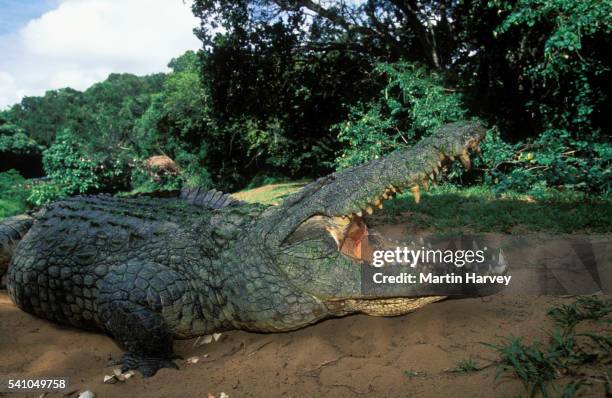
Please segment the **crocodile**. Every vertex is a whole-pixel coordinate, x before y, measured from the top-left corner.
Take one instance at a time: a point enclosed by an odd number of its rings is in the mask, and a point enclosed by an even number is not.
[[[24,311],[58,323],[107,333],[123,348],[124,354],[118,362],[124,372],[134,368],[146,377],[154,375],[160,368],[176,368],[173,340],[238,329],[256,332],[284,332],[304,327],[328,318],[357,313],[384,316],[405,314],[446,297],[425,292],[415,285],[403,295],[378,297],[363,290],[361,266],[369,266],[372,252],[380,243],[368,235],[368,224],[374,211],[382,211],[383,203],[404,190],[410,190],[418,203],[421,191],[456,159],[469,169],[471,152],[477,151],[486,131],[481,125],[471,122],[457,122],[443,126],[411,148],[399,150],[361,165],[332,173],[308,184],[276,206],[242,203],[213,191],[204,193],[193,189],[168,197],[116,197],[108,195],[78,196],[54,202],[30,216],[20,216],[0,223],[1,254],[6,269],[9,256],[7,288],[12,301]],[[504,273],[504,265],[496,264],[489,272]]]

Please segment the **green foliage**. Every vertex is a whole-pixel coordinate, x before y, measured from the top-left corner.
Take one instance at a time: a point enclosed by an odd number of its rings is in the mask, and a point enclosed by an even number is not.
[[[18,156],[39,155],[41,150],[40,146],[31,138],[26,135],[23,130],[14,124],[4,123],[0,119],[0,156],[6,156],[10,154]]]
[[[524,105],[526,111],[530,112],[541,130],[538,136],[528,140],[506,161],[513,166],[494,170],[492,177],[498,180],[500,189],[508,188],[525,190],[529,187],[553,187],[599,193],[607,195],[612,191],[612,179],[610,168],[612,161],[612,145],[604,137],[600,121],[608,92],[599,82],[610,72],[610,67],[594,49],[600,39],[612,33],[612,4],[595,0],[577,2],[568,0],[523,0],[513,5],[503,1],[490,1],[489,7],[499,9],[506,17],[493,34],[500,37],[518,35],[523,37],[522,46],[534,50],[519,52],[521,66],[520,77],[532,92],[542,93],[539,98],[526,101]]]
[[[612,172],[610,166],[612,162],[612,146],[608,143],[572,139],[567,130],[545,130],[537,139],[511,144],[502,140],[497,131],[491,131],[481,146],[483,155],[474,162],[475,166],[484,172],[484,182],[494,188],[497,193],[508,189],[527,193],[539,199],[552,188],[575,191],[583,191],[609,195],[612,191]]]
[[[15,170],[8,170],[10,171],[0,173],[0,219],[6,217],[22,213],[26,210],[26,205],[27,191],[25,187],[26,180]]]
[[[560,376],[560,371],[566,369],[563,359],[563,353],[558,351],[553,347],[544,347],[542,343],[536,341],[528,345],[524,344],[520,337],[509,338],[507,343],[494,347],[499,354],[501,358],[502,365],[498,368],[498,376],[503,371],[512,370],[518,378],[520,378],[526,386],[533,386],[531,392],[531,397],[535,396],[537,392],[541,393],[543,397],[549,397],[547,382],[555,379]]]
[[[443,86],[443,80],[438,74],[429,72],[424,67],[404,62],[399,62],[394,64],[382,63],[375,68],[376,73],[386,76],[387,83],[377,100],[365,107],[361,105],[352,107],[348,120],[336,125],[335,128],[338,132],[338,140],[347,144],[335,161],[339,168],[345,168],[377,158],[397,148],[413,145],[420,139],[429,135],[445,123],[463,119],[466,113],[459,94]]]
[[[182,175],[178,173],[174,173],[166,170],[153,169],[145,165],[144,162],[140,162],[132,169],[131,176],[131,193],[137,193],[180,189],[184,184]],[[201,185],[205,187],[207,185]]]
[[[7,154],[9,153],[17,156],[40,155],[40,146],[32,139],[22,132],[18,132],[12,135],[2,135],[0,132],[0,154]]]
[[[41,145],[48,146],[54,141],[57,130],[64,128],[75,128],[80,123],[79,118],[86,113],[83,108],[84,104],[83,93],[69,88],[64,89],[47,91],[44,96],[38,97],[24,97],[21,102],[10,108],[5,114],[8,121],[18,125],[31,138]]]
[[[126,188],[129,177],[129,168],[126,160],[113,157],[114,153],[100,152],[89,153],[84,143],[69,130],[63,130],[57,134],[56,140],[43,154],[43,161],[45,170],[48,176],[61,187],[60,192],[64,194],[82,194],[108,190],[112,191],[118,188]]]
[[[67,190],[62,186],[56,183],[52,182],[45,182],[47,183],[36,184],[31,187],[27,201],[31,206],[37,207],[41,206],[68,196]]]
[[[0,113],[0,171],[4,171],[12,169],[19,169],[25,176],[40,175],[41,169],[40,163],[42,147],[37,144],[34,140],[25,133],[23,129],[14,124],[7,122]]]
[[[498,193],[509,189],[544,199],[553,189],[609,196],[612,152],[607,121],[611,75],[609,56],[612,41],[611,4],[603,1],[537,0],[470,2],[424,1],[408,8],[404,2],[373,1],[333,3],[263,0],[194,0],[193,11],[203,22],[196,34],[204,44],[200,54],[190,51],[170,61],[171,73],[139,77],[128,74],[116,74],[82,92],[68,88],[48,91],[43,97],[27,97],[0,115],[0,125],[15,126],[10,134],[0,133],[0,171],[15,167],[25,176],[41,175],[40,156],[36,146],[51,147],[59,131],[70,130],[79,143],[73,154],[83,155],[85,182],[67,184],[73,192],[126,189],[133,166],[139,174],[139,160],[165,153],[179,164],[182,182],[189,185],[214,185],[223,190],[238,190],[259,174],[292,178],[311,178],[373,159],[400,147],[412,145],[444,122],[477,117],[494,129],[470,175],[452,168],[449,181],[465,185],[482,181]],[[92,163],[112,169],[123,168],[119,176],[95,178]],[[222,32],[209,26],[223,27]]]
[[[210,170],[216,184],[227,184],[229,189],[245,184],[258,173],[274,174],[279,172],[292,179],[323,174],[332,170],[334,153],[338,148],[337,140],[330,133],[330,126],[343,120],[351,103],[368,98],[377,87],[377,81],[370,79],[371,63],[367,56],[343,47],[322,52],[303,50],[299,47],[303,31],[296,26],[306,23],[296,19],[254,24],[229,30],[226,34],[209,37],[211,46],[203,58],[202,76],[209,89],[213,116],[217,127],[216,134],[208,137]]]
[[[175,160],[181,170],[181,178],[186,186],[211,187],[211,177],[205,164],[209,146],[214,138],[215,130],[214,123],[210,116],[210,110],[208,92],[200,77],[198,56],[193,52],[189,51],[181,56],[172,60],[169,65],[174,70],[166,79],[161,92],[153,96],[150,106],[136,124],[134,130],[136,152],[143,158],[163,153]],[[178,185],[178,180],[168,184],[164,183],[161,185]],[[132,186],[139,186],[137,175]],[[153,182],[153,186],[160,185]]]
[[[185,150],[178,153],[175,159],[181,168],[181,177],[183,185],[189,187],[194,187],[211,188],[213,185],[212,178],[208,170],[204,165],[207,151],[207,147],[203,144],[197,153],[191,153]]]
[[[15,125],[37,143],[47,147],[54,142],[59,131],[69,129],[94,151],[102,151],[117,150],[128,143],[131,139],[130,134],[134,124],[149,106],[151,95],[160,91],[165,77],[161,74],[140,77],[129,74],[111,74],[105,81],[95,84],[83,92],[71,89],[50,90],[41,97],[24,97],[21,101],[2,114],[8,122]]]
[[[533,52],[526,56],[523,76],[536,88],[540,88],[547,91],[545,100],[538,103],[531,102],[527,104],[529,109],[540,114],[546,129],[565,127],[578,132],[592,131],[594,127],[590,116],[603,98],[599,97],[598,89],[591,84],[592,78],[610,71],[610,67],[600,62],[597,55],[590,52],[589,41],[598,35],[612,33],[612,4],[595,0],[577,1],[565,0],[521,0],[514,7],[504,6],[510,12],[504,21],[495,32],[501,34],[517,30],[526,35],[526,39],[529,44],[543,44],[544,51]]]
[[[460,95],[453,90],[444,87],[444,82],[440,74],[429,71],[424,67],[409,63],[401,62],[393,64],[382,63],[377,66],[376,71],[387,75],[388,83],[384,90],[384,97],[390,113],[394,118],[399,119],[405,114],[407,118],[407,136],[412,139],[431,134],[442,125],[449,122],[463,119],[466,113]]]
[[[362,106],[353,107],[347,121],[335,126],[338,131],[338,141],[346,143],[347,148],[342,151],[340,155],[336,160],[337,165],[341,169],[364,163],[370,160],[375,159],[388,153],[401,146],[401,140],[402,136],[400,132],[394,129],[395,125],[393,120],[389,118],[385,118],[382,113],[380,104],[372,104],[367,110]]]

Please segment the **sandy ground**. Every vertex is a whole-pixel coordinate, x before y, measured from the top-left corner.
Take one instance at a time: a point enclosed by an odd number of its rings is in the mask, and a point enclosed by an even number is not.
[[[206,397],[209,393],[217,397],[223,392],[230,397],[339,397],[362,396],[387,397],[486,397],[497,396],[506,397],[525,396],[529,393],[515,377],[495,378],[495,365],[472,373],[450,372],[461,359],[473,358],[479,366],[487,365],[497,356],[481,342],[498,342],[501,337],[512,335],[546,339],[544,328],[552,326],[545,314],[549,306],[570,300],[545,296],[536,297],[494,296],[483,299],[449,300],[434,304],[408,315],[392,318],[380,318],[361,315],[329,320],[296,332],[276,334],[259,334],[236,331],[223,334],[218,342],[194,346],[195,340],[176,341],[176,352],[185,358],[197,356],[201,359],[194,364],[178,360],[180,370],[163,369],[154,378],[144,379],[138,374],[125,382],[111,385],[103,383],[104,374],[112,374],[112,368],[106,367],[108,360],[120,358],[121,351],[109,337],[60,326],[38,319],[21,311],[13,305],[5,292],[0,292],[0,375],[27,377],[65,376],[70,378],[72,393],[65,395],[76,397],[79,390],[91,390],[99,397]],[[582,396],[605,396],[605,385],[595,382]],[[40,397],[39,393],[31,393],[25,396]]]

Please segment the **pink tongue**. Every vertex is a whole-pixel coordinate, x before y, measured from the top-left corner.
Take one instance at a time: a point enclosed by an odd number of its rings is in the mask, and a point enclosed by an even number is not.
[[[368,240],[368,230],[366,224],[359,220],[351,225],[342,244],[341,251],[344,254],[352,258],[359,260],[367,259],[372,256],[371,249]]]

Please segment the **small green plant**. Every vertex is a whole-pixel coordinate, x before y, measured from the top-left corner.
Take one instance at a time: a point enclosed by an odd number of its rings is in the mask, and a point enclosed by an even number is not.
[[[557,325],[566,329],[572,329],[580,322],[586,320],[599,320],[609,314],[612,309],[612,300],[605,300],[595,297],[588,296],[577,299],[574,303],[567,305],[563,304],[554,307],[549,310],[547,314]]]
[[[465,359],[461,360],[457,363],[454,371],[459,372],[465,372],[463,373],[474,372],[480,370],[476,363],[472,358],[467,358],[469,359]]]
[[[534,397],[537,392],[541,392],[543,396],[548,397],[546,382],[556,379],[561,375],[561,370],[563,367],[556,352],[547,350],[538,340],[530,344],[525,344],[521,337],[510,337],[505,344],[491,345],[498,353],[501,358],[496,377],[500,376],[503,371],[512,371],[527,386],[533,386],[530,394]]]
[[[553,385],[552,388],[553,394],[554,397],[563,398],[569,398],[574,397],[583,386],[587,384],[587,381],[583,379],[575,381],[571,381],[566,384],[562,387]],[[562,390],[559,389],[562,388]]]
[[[581,297],[571,304],[557,306],[550,309],[548,314],[560,328],[555,328],[549,335],[549,341],[547,345],[536,340],[529,344],[525,343],[521,337],[509,337],[504,343],[496,345],[486,344],[499,354],[500,358],[496,378],[504,372],[512,372],[530,389],[532,397],[540,393],[544,398],[552,396],[570,397],[576,394],[580,388],[586,384],[586,380],[582,379],[569,382],[560,391],[558,386],[551,385],[550,382],[563,376],[575,374],[578,367],[603,361],[607,361],[612,353],[612,339],[606,336],[591,332],[576,333],[575,328],[581,321],[592,320],[600,321],[604,318],[608,317],[612,309],[611,300],[603,300],[596,297]],[[586,339],[596,343],[595,347],[586,343]]]

